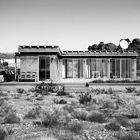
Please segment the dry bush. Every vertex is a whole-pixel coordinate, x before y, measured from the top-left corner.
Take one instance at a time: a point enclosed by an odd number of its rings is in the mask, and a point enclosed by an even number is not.
[[[70,105],[65,105],[64,107],[63,105],[63,110],[69,112],[70,113],[74,112],[74,107]]]
[[[136,91],[136,95],[135,93],[136,96],[140,96],[140,90]]]
[[[140,112],[138,108],[136,106],[132,105],[128,105],[124,107],[117,110],[116,114],[120,114],[118,115],[124,116],[130,119],[137,118],[139,118],[140,114]]]
[[[4,99],[2,98],[0,98],[0,106],[4,103]]]
[[[129,119],[127,117],[119,115],[120,116],[116,116],[116,120],[121,126],[126,127],[130,126]]]
[[[134,131],[140,131],[140,121],[132,123],[132,127]]]
[[[17,88],[17,93],[23,94],[25,91],[23,88]]]
[[[136,91],[136,88],[134,87],[126,87],[126,91],[127,93],[131,93]]]
[[[138,107],[137,109],[136,105],[129,105],[131,106],[127,106],[129,107],[127,108],[129,113],[127,117],[130,118],[139,118],[140,113]]]
[[[76,109],[71,113],[73,117],[79,120],[83,120],[87,121],[88,119],[88,112],[85,110],[78,109],[80,110]]]
[[[88,92],[86,93],[81,93],[79,96],[79,103],[81,104],[85,104],[89,103],[92,99],[92,97],[90,93]]]
[[[103,109],[107,108],[112,109],[117,109],[117,105],[116,104],[113,100],[109,99],[105,99],[107,100],[103,100],[102,103],[102,107]]]
[[[0,140],[4,140],[7,136],[7,134],[5,130],[1,127],[0,128]]]
[[[81,122],[77,121],[72,121],[72,122],[68,124],[67,128],[73,132],[77,134],[78,134],[82,133],[83,129],[83,124]]]
[[[5,116],[9,113],[11,112],[15,112],[15,110],[11,107],[13,106],[8,105],[5,101],[0,107],[0,117],[4,117]]]
[[[67,101],[63,99],[59,100],[55,98],[54,98],[53,102],[56,104],[67,104]]]
[[[55,126],[59,124],[59,119],[58,112],[54,111],[53,113],[49,112],[44,112],[43,115],[42,120],[42,124],[47,127],[51,127]]]
[[[69,93],[67,96],[70,98],[76,98],[76,94],[74,93]]]
[[[30,110],[29,111],[24,117],[24,118],[33,119],[37,118],[39,115],[40,117],[41,107],[35,107],[37,108],[33,108]]]
[[[58,91],[56,95],[57,96],[65,96],[69,94],[67,93],[66,92],[62,90],[63,91]]]
[[[90,114],[88,116],[88,120],[92,122],[95,122],[102,123],[106,122],[106,119],[104,114],[98,111],[94,111],[90,112]]]
[[[8,96],[9,91],[0,89],[0,96]]]
[[[110,108],[106,108],[104,109],[100,109],[101,111],[105,116],[106,117],[109,119],[109,118],[113,118],[112,117],[116,111],[116,110]]]
[[[119,131],[120,129],[120,125],[115,121],[113,122],[108,123],[110,124],[105,125],[105,129],[113,131]]]
[[[12,124],[16,123],[20,123],[20,118],[15,114],[17,113],[9,113],[9,115],[8,113],[4,119],[4,123]]]
[[[95,103],[92,103],[87,105],[86,104],[85,108],[87,111],[91,111],[96,110],[100,108],[100,106]]]
[[[51,110],[53,111],[46,111],[42,113],[41,121],[43,125],[47,127],[62,126],[67,125],[70,119],[70,117],[68,113],[63,110],[55,109]]]
[[[45,98],[41,95],[40,94],[37,98],[36,96],[36,100],[41,101]]]
[[[7,138],[8,134],[8,132],[6,128],[0,127],[0,140],[5,140]]]

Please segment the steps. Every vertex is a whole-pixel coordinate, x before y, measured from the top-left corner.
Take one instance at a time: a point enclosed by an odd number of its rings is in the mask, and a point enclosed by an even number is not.
[[[89,87],[86,87],[86,83],[65,83],[64,86],[64,91],[66,92],[73,93],[71,92],[77,93],[84,92],[88,92],[89,91]]]

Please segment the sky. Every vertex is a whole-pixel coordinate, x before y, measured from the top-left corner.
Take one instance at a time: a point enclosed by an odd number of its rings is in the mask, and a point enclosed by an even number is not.
[[[18,45],[57,45],[63,50],[77,51],[82,50],[87,50],[88,46],[94,44],[99,44],[102,40],[105,44],[111,42],[117,45],[119,44],[120,39],[130,38],[131,42],[133,38],[140,38],[140,0],[0,0],[0,52],[18,52]]]

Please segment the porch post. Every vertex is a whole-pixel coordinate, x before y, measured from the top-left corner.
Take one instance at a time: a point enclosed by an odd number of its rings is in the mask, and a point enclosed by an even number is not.
[[[86,63],[86,59],[83,59],[83,78],[86,78],[87,76],[87,70]]]
[[[108,72],[107,73],[107,78],[111,79],[110,78],[110,59],[108,59],[108,63],[107,68]]]
[[[15,53],[15,80],[16,82],[16,78],[17,68],[17,53]]]
[[[121,79],[122,71],[122,59],[120,59],[120,77]]]

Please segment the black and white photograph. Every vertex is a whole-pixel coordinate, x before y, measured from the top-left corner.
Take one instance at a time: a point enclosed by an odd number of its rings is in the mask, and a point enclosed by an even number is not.
[[[140,140],[140,0],[0,0],[0,140]]]

